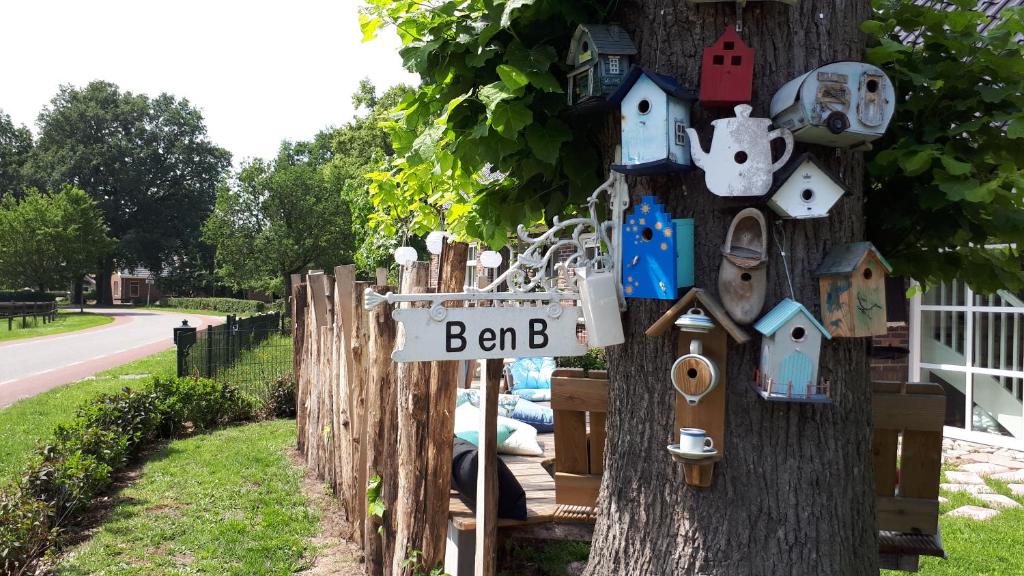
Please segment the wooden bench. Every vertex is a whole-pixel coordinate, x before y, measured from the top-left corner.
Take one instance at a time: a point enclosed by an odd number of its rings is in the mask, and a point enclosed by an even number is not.
[[[526,495],[528,517],[524,520],[498,519],[500,537],[572,540],[588,540],[592,538],[596,502],[603,465],[605,430],[605,414],[607,410],[607,377],[605,373],[591,373],[591,378],[584,378],[581,370],[557,370],[552,380],[552,407],[554,411],[554,434],[540,434],[538,439],[545,451],[543,456],[532,457],[504,455],[500,456],[520,483]],[[474,563],[476,519],[474,513],[454,490],[451,496],[444,571],[453,576],[472,576]],[[554,459],[554,477],[544,466]]]

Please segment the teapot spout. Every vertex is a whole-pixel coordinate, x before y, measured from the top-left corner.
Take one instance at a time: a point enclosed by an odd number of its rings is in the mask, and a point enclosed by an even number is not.
[[[707,154],[702,147],[697,131],[692,128],[686,128],[687,136],[690,142],[690,151],[693,162],[699,167],[703,169],[705,168],[705,161],[707,158]]]

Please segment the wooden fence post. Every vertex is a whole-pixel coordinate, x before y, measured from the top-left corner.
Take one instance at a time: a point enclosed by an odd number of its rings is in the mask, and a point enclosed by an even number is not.
[[[427,458],[426,518],[427,524],[424,535],[423,556],[425,565],[431,567],[444,562],[451,481],[451,466],[454,429],[454,414],[460,361],[440,361],[432,363],[430,383],[430,414],[428,435]],[[445,293],[460,292],[464,289],[468,251],[468,245],[464,243],[445,243],[440,259],[438,291]],[[447,302],[446,307],[462,307],[464,302]]]
[[[398,430],[399,480],[396,508],[397,524],[394,555],[392,559],[392,575],[413,576],[414,566],[403,566],[403,561],[415,550],[422,550],[424,530],[426,523],[426,462],[425,453],[430,404],[429,385],[431,366],[430,362],[407,362],[398,364]],[[404,269],[401,293],[426,293],[429,275],[429,262],[414,262]],[[399,329],[398,342],[404,341],[406,328],[402,324]]]
[[[307,303],[307,285],[303,283],[296,286],[293,297],[292,308],[293,372],[296,383],[296,412],[297,450],[301,453],[305,454],[306,395],[308,391],[306,385],[304,362],[306,341]]]
[[[355,266],[335,266],[335,302],[333,319],[335,327],[334,337],[331,350],[336,362],[335,368],[339,376],[334,383],[337,395],[333,404],[337,475],[335,485],[335,491],[343,504],[350,524],[359,525],[359,516],[357,506],[357,498],[355,464],[359,459],[353,457],[352,421],[355,416],[351,409],[353,370],[351,355],[351,343],[353,328],[353,298]]]
[[[365,291],[372,284],[368,282],[355,282],[353,305],[353,330],[348,356],[351,360],[353,367],[351,374],[350,399],[350,413],[352,417],[353,455],[355,462],[355,477],[356,543],[363,544],[363,532],[362,527],[365,523],[367,503],[365,495],[367,484],[367,456],[366,445],[367,439],[366,390],[370,367],[368,363],[369,333],[369,313],[363,308]]]
[[[370,576],[382,576],[390,567],[394,549],[395,519],[395,502],[398,484],[398,467],[394,457],[397,449],[398,426],[397,413],[397,386],[395,365],[391,358],[396,340],[396,326],[389,306],[379,305],[368,313],[368,342],[366,361],[369,371],[366,387],[366,478],[380,477],[381,481],[381,498],[385,507],[383,518],[367,513],[364,526],[364,550],[366,573]],[[393,291],[392,287],[375,285],[374,290],[380,293]]]
[[[476,510],[475,557],[475,576],[492,576],[496,573],[497,531],[497,440],[496,436],[498,385],[502,360],[486,360],[481,368],[482,377],[480,403],[481,412],[479,433]]]

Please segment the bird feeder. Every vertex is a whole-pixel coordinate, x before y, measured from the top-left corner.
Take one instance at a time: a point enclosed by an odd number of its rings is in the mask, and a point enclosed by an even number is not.
[[[818,371],[821,343],[822,338],[831,338],[828,332],[814,316],[799,302],[786,298],[755,324],[754,328],[763,335],[760,363],[754,374],[755,388],[764,399],[774,401],[825,403],[832,401],[829,383],[818,381]]]
[[[692,102],[697,98],[696,91],[682,86],[674,78],[649,71],[635,66],[609,101],[610,105],[619,107],[621,114],[621,163],[612,165],[612,170],[625,174],[642,175],[661,174],[688,170],[692,168],[690,143],[685,130],[690,127]]]
[[[832,249],[816,271],[819,280],[820,302],[824,323],[829,333],[835,337],[861,337],[886,335],[887,331],[885,275],[893,270],[888,262],[870,242],[863,241],[839,246]]]
[[[812,153],[804,153],[776,175],[776,183],[771,193],[768,205],[784,219],[805,219],[826,217],[830,209],[847,191],[845,185],[822,163]]]
[[[654,196],[645,196],[632,212],[626,216],[622,231],[622,265],[621,280],[625,298],[674,299],[678,291],[676,266],[677,265],[675,231],[675,223]]]
[[[646,330],[646,337],[656,337],[668,334],[676,337],[678,354],[682,358],[697,361],[693,354],[701,356],[700,364],[707,362],[717,369],[717,384],[692,404],[681,394],[674,394],[675,426],[672,436],[681,428],[697,428],[705,430],[718,452],[712,457],[695,460],[672,454],[672,458],[682,464],[686,484],[698,487],[710,487],[713,477],[714,463],[722,459],[725,449],[725,437],[727,344],[730,338],[739,345],[750,341],[750,336],[730,318],[717,300],[700,288],[693,288]],[[699,366],[689,366],[694,369],[699,370]]]
[[[619,88],[629,71],[637,50],[630,37],[622,27],[614,25],[583,24],[578,26],[573,36],[566,62],[572,69],[568,76],[568,103],[578,110],[595,109],[602,109],[607,106],[607,98]]]
[[[700,85],[700,103],[705,108],[729,108],[739,104],[749,103],[752,96],[752,90],[754,59],[754,50],[745,44],[734,27],[729,26],[715,44],[705,49],[703,54]]]
[[[893,115],[896,98],[893,84],[880,68],[866,63],[845,61],[832,63],[813,70],[783,85],[773,97],[770,107],[771,116],[776,126],[790,129],[797,141],[841,148],[869,149],[869,143],[883,135]]]

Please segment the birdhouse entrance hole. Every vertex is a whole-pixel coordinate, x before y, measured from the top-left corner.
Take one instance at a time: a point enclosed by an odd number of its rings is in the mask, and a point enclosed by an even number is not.
[[[749,282],[752,278],[751,274],[747,272],[743,272],[740,277],[742,281],[747,282]]]
[[[653,237],[653,231],[650,227],[646,227],[641,233],[642,237],[645,241],[650,241]]]
[[[803,341],[806,335],[806,331],[804,327],[800,326],[795,326],[791,332],[791,337],[793,340],[798,342]]]
[[[646,99],[643,99],[638,102],[637,107],[639,114],[646,114],[650,112],[651,106],[650,102]]]
[[[810,202],[813,200],[814,194],[813,190],[809,189],[804,189],[801,193],[801,198],[806,202]]]
[[[747,161],[748,157],[747,153],[743,151],[737,151],[734,157],[736,164],[743,164]]]
[[[872,270],[870,268],[866,268],[863,272],[863,276],[865,280],[869,280],[872,278],[873,274]]]
[[[698,375],[698,372],[696,368],[692,368],[692,367],[687,370],[686,374],[688,378],[692,379],[696,379]]]
[[[879,87],[879,83],[877,79],[869,79],[866,84],[866,88],[869,93],[874,93],[878,91]]]

